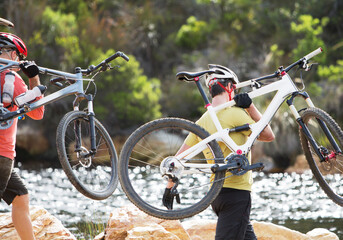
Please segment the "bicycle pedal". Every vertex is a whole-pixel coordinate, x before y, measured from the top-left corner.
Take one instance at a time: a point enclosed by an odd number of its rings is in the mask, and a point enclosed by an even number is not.
[[[263,163],[255,163],[257,164],[253,164],[249,167],[251,167],[251,170],[260,171],[262,171],[264,168],[265,167]]]

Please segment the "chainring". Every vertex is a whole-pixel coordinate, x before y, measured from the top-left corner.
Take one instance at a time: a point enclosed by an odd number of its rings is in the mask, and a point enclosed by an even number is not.
[[[227,158],[226,159],[227,163],[236,163],[240,166],[238,168],[234,168],[229,170],[233,175],[235,175],[239,176],[244,174],[248,171],[244,169],[248,166],[249,166],[249,162],[247,158],[243,155],[234,154],[232,155],[231,155]]]

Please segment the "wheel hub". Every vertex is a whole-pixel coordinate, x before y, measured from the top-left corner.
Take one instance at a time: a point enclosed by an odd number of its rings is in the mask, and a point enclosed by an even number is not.
[[[164,177],[164,176],[176,178],[180,178],[181,175],[184,169],[184,168],[177,158],[173,156],[169,156],[162,161],[160,165],[160,171],[162,176]]]
[[[77,152],[77,157],[79,161],[79,162],[82,166],[87,168],[90,167],[90,166],[92,162],[92,156],[91,158],[90,153],[86,148],[82,146],[81,149],[81,151]]]

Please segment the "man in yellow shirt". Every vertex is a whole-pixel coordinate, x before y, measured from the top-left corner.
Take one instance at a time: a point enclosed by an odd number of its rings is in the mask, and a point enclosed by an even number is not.
[[[211,205],[218,218],[216,232],[216,240],[227,239],[233,240],[248,239],[256,239],[250,220],[251,199],[250,192],[253,181],[251,171],[240,176],[234,175],[225,179],[222,189],[218,196]],[[212,97],[212,106],[215,107],[234,99],[236,103],[236,106],[222,110],[216,113],[223,128],[232,128],[246,124],[253,124],[261,119],[261,113],[257,110],[247,93],[235,95],[234,91],[235,87],[238,82],[238,78],[232,70],[222,66],[212,66],[211,70],[215,70],[217,73],[209,75],[206,82]],[[196,123],[204,128],[211,134],[217,131],[207,111]],[[230,137],[239,145],[244,144],[251,133],[251,130],[230,133]],[[200,141],[194,134],[190,134],[183,145],[178,152],[179,154]],[[269,125],[259,135],[258,140],[268,142],[274,140],[274,135]],[[219,141],[219,143],[224,156],[228,156],[232,151]],[[175,184],[170,180],[166,188],[169,189]],[[165,206],[169,206],[168,201],[164,201]],[[250,153],[248,159],[251,164],[251,154]]]

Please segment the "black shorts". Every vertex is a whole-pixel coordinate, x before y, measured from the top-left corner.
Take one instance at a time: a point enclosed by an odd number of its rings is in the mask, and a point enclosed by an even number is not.
[[[251,200],[250,191],[241,190],[228,188],[222,188],[221,192],[213,202],[212,204],[212,208],[218,217],[215,240],[255,240],[257,239],[250,221]]]
[[[13,201],[16,196],[18,196],[28,194],[28,191],[24,183],[20,177],[14,170],[12,166],[13,166],[13,160],[10,159],[2,156],[0,156],[0,199],[3,199],[9,206]]]

